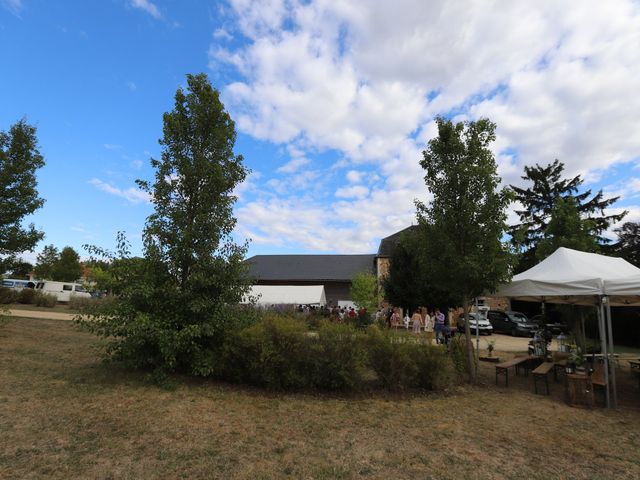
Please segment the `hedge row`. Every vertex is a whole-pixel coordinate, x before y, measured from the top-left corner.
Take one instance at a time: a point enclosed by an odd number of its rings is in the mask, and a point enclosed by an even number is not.
[[[0,287],[0,304],[13,304],[17,303],[24,304],[30,304],[38,306],[53,308],[57,303],[57,297],[53,295],[43,293],[30,288],[26,288],[19,290],[4,287]]]
[[[453,357],[442,346],[430,346],[406,336],[371,326],[365,333],[347,325],[335,324],[323,321],[316,332],[310,332],[304,322],[295,318],[280,316],[267,316],[248,328],[228,334],[223,349],[218,376],[229,381],[255,385],[277,390],[304,390],[359,391],[369,387],[379,387],[394,391],[415,388],[438,390],[446,387],[456,381],[457,373]]]

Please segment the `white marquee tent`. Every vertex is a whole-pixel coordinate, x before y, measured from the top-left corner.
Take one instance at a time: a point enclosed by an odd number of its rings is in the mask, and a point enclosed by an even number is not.
[[[622,259],[568,249],[562,247],[537,265],[526,271],[514,276],[511,282],[501,287],[496,294],[514,299],[529,301],[583,305],[595,305],[598,313],[602,352],[605,356],[605,377],[608,383],[608,368],[609,360],[608,353],[613,353],[611,318],[610,306],[640,306],[640,269]],[[615,370],[612,370],[612,388],[615,407],[616,401]],[[605,395],[609,406],[609,387]]]
[[[278,305],[318,305],[322,306],[326,305],[326,297],[323,285],[306,285],[302,286],[296,285],[254,285],[245,299],[244,303],[249,303],[249,298],[256,298],[256,304],[263,306]]]

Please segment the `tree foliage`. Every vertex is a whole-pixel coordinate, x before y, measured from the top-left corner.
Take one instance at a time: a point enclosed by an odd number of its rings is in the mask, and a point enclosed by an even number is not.
[[[516,271],[522,271],[534,266],[539,257],[536,253],[539,242],[545,238],[546,232],[557,204],[561,201],[567,202],[569,198],[573,199],[580,218],[584,223],[580,230],[585,230],[598,244],[605,244],[609,241],[602,235],[611,225],[621,220],[627,212],[608,215],[604,213],[605,209],[615,203],[619,197],[605,199],[602,190],[593,195],[590,189],[578,194],[583,181],[579,175],[572,178],[563,178],[564,164],[557,159],[552,163],[544,167],[537,164],[533,167],[525,166],[522,179],[533,183],[527,189],[511,185],[517,199],[523,206],[522,210],[516,210],[521,222],[510,227],[509,231],[513,239],[513,244],[522,254]]]
[[[501,239],[506,230],[506,208],[511,200],[511,192],[507,189],[499,189],[500,179],[497,174],[497,166],[489,145],[495,140],[495,124],[484,118],[474,122],[454,123],[449,120],[437,118],[438,136],[430,140],[420,163],[425,171],[425,182],[433,197],[429,205],[416,201],[418,221],[424,226],[426,253],[431,259],[431,274],[442,288],[461,298],[466,313],[469,309],[471,299],[488,291],[495,290],[500,283],[508,280],[513,257]],[[469,370],[473,377],[474,373],[469,324],[467,320],[466,325],[467,351]]]
[[[64,247],[61,252],[53,245],[46,245],[37,257],[37,262],[34,271],[37,279],[69,282],[73,282],[79,279],[82,275],[82,268],[79,255],[71,246]]]
[[[38,254],[34,272],[37,278],[43,280],[53,280],[55,267],[59,259],[59,251],[53,244],[44,246],[42,252]]]
[[[421,306],[433,307],[438,306],[442,308],[448,305],[458,305],[462,302],[460,298],[455,298],[450,292],[445,290],[439,285],[438,280],[433,274],[432,259],[428,254],[428,243],[431,238],[421,231],[419,226],[413,230],[404,232],[391,254],[389,271],[382,281],[385,297],[392,305],[396,305],[412,311]]]
[[[622,226],[614,230],[618,237],[618,240],[614,247],[615,253],[636,266],[640,267],[640,222],[625,222]]]
[[[45,164],[44,158],[40,153],[37,146],[36,128],[22,119],[10,127],[9,131],[0,131],[0,273],[6,271],[16,259],[16,254],[26,251],[32,251],[38,241],[44,237],[44,233],[37,230],[33,224],[23,227],[22,222],[24,217],[33,213],[44,204],[44,200],[38,196],[37,187],[36,171]]]
[[[135,260],[130,257],[125,239],[120,235],[118,251],[111,255],[110,267],[119,284],[119,299],[109,311],[100,313],[84,324],[94,332],[111,339],[108,353],[132,366],[151,368],[159,372],[181,370],[201,375],[213,373],[224,332],[234,320],[234,307],[249,289],[244,258],[247,247],[234,244],[231,234],[236,222],[232,210],[235,199],[233,189],[246,177],[247,171],[242,164],[242,157],[233,153],[236,135],[234,123],[220,101],[218,91],[213,88],[204,74],[187,76],[187,90],[177,89],[173,111],[164,114],[164,122],[161,158],[150,160],[156,171],[154,182],[137,181],[142,189],[150,194],[155,211],[148,217],[143,234],[144,258]]]
[[[82,275],[82,267],[79,255],[72,247],[68,246],[63,248],[55,265],[54,264],[53,276],[53,280],[57,281],[70,282],[78,280]]]
[[[376,276],[370,273],[362,272],[357,272],[352,279],[351,292],[351,296],[354,303],[360,308],[364,308],[370,313],[375,311],[379,307],[380,298],[378,292],[378,284]]]
[[[23,260],[16,260],[13,264],[10,271],[9,276],[15,279],[26,279],[30,276],[28,275],[33,272],[34,266],[30,263]]]
[[[590,233],[593,231],[592,220],[583,220],[580,216],[576,199],[573,197],[569,196],[564,198],[559,198],[552,210],[550,219],[542,239],[540,240],[536,249],[536,257],[538,261],[543,260],[560,247],[564,247],[587,252],[598,252],[599,246],[595,237]]]

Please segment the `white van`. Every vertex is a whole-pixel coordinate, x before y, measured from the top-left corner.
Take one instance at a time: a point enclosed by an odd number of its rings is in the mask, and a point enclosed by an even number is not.
[[[47,281],[39,281],[36,285],[35,289],[42,292],[42,293],[54,295],[56,296],[59,302],[69,302],[72,297],[81,297],[90,298],[91,296],[81,284],[69,282]]]

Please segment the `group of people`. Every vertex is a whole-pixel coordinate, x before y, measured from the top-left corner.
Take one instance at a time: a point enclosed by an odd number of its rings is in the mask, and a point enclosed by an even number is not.
[[[408,330],[411,326],[415,335],[420,335],[424,329],[427,337],[427,341],[431,344],[435,338],[436,343],[446,343],[450,333],[450,330],[446,323],[446,318],[443,312],[438,308],[432,311],[425,308],[419,308],[414,310],[412,316],[409,316],[409,311],[406,312],[404,318],[401,318],[398,308],[391,308],[387,317],[387,323],[390,328],[394,328],[403,327]],[[377,316],[383,313],[379,310]]]

